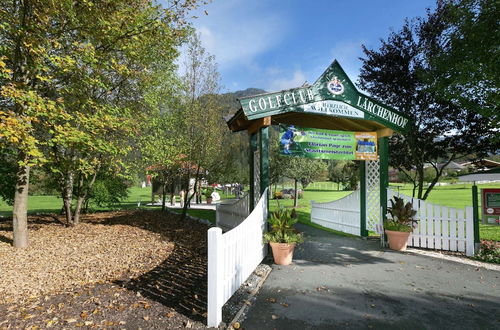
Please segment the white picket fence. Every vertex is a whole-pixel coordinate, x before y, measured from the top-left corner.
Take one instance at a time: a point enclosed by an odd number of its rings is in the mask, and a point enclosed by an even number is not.
[[[221,228],[215,227],[208,230],[208,318],[207,323],[208,327],[217,327],[222,320],[222,308],[225,303],[249,276],[261,262],[267,253],[267,248],[262,239],[264,231],[265,233],[268,214],[267,206],[268,202],[268,194],[266,190],[253,210],[247,218],[235,228],[223,234]]]
[[[401,194],[392,190],[388,189],[388,206],[391,205],[389,201],[394,195],[403,198],[405,202],[411,202],[414,208],[417,212],[416,218],[418,221],[418,225],[411,234],[408,241],[408,246],[450,251],[456,251],[465,252],[467,256],[472,256],[474,253],[473,211],[473,207],[468,207],[464,210],[432,204],[422,200]]]
[[[236,227],[246,219],[249,214],[249,196],[248,194],[238,200],[228,203],[221,203],[216,206],[216,226],[221,228],[225,231],[228,231]]]
[[[350,194],[338,200],[324,203],[316,203],[315,201],[311,201],[311,221],[324,227],[350,234],[360,236],[360,191],[356,190]]]

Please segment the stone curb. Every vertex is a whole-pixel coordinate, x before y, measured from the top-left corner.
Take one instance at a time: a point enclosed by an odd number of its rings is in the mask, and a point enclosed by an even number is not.
[[[415,249],[408,248],[406,251],[410,253],[415,254],[426,256],[438,259],[447,260],[476,267],[481,267],[490,270],[496,271],[500,271],[500,265],[493,264],[474,260],[468,258],[449,255],[432,251],[423,250]]]
[[[241,318],[250,307],[251,306],[247,304],[243,304],[243,305],[233,318],[229,324],[226,328],[228,330],[236,330],[233,326],[236,322],[240,323],[241,319]],[[261,277],[261,279],[254,289],[249,295],[248,298],[252,298],[257,294],[271,272],[273,268],[269,267],[269,269],[267,269],[265,274]]]

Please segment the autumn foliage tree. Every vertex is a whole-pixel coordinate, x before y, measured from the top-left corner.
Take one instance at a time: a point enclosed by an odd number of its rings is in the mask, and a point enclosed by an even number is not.
[[[42,164],[58,179],[68,224],[77,224],[82,203],[101,166],[114,166],[117,171],[126,167],[121,159],[130,151],[133,139],[141,129],[139,124],[147,118],[146,110],[150,109],[144,99],[146,92],[154,88],[151,79],[158,67],[157,63],[172,63],[177,55],[176,48],[186,35],[185,13],[196,6],[196,0],[166,2],[166,9],[154,3],[138,0],[111,0],[98,2],[59,0],[1,0],[0,5],[0,148],[13,152],[16,171],[13,215],[14,233],[14,247],[27,247],[27,201],[30,167]],[[72,206],[74,186],[78,191],[76,207]]]

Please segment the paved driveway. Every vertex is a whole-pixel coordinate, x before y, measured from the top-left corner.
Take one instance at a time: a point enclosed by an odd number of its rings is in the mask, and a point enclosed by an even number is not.
[[[358,238],[342,237],[301,225],[300,230],[306,232],[307,240],[295,254],[294,263],[289,266],[279,266],[273,265],[273,269],[241,326],[245,329],[386,329],[500,329],[500,272],[431,257],[380,249],[379,240],[369,241]]]

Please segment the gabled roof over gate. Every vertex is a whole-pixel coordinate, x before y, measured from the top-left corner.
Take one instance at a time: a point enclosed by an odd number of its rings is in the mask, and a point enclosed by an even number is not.
[[[410,126],[411,118],[404,114],[358,91],[355,86],[341,67],[336,59],[326,70],[313,85],[306,86],[278,92],[256,95],[239,99],[242,108],[227,122],[232,131],[250,130],[254,127],[279,123],[294,124],[305,127],[355,131],[379,131],[381,136],[391,135],[393,130],[400,132],[406,132]]]

